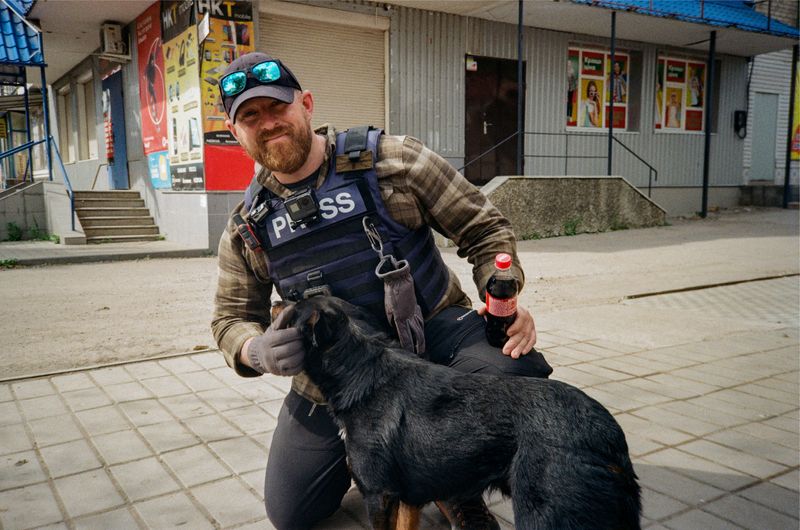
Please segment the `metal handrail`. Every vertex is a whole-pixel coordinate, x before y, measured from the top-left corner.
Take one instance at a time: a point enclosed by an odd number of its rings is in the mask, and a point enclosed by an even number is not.
[[[568,159],[608,159],[608,155],[569,155],[569,139],[575,137],[599,137],[604,133],[590,132],[549,132],[527,131],[523,135],[565,136],[564,155],[524,155],[525,158],[562,158],[565,160],[564,175],[568,176]],[[657,182],[658,172],[655,168],[616,137],[612,136],[613,140],[620,145],[628,152],[648,168],[648,197],[651,197],[653,180]],[[518,135],[520,131],[516,131],[490,148],[475,157],[458,169],[460,173],[467,167],[481,159]]]
[[[9,157],[24,151],[29,151],[35,146],[46,141],[43,139],[36,141],[30,141],[8,150],[0,154],[0,162]],[[26,164],[25,178],[23,178],[23,182],[27,182],[28,168],[30,168],[31,181],[33,181],[33,176],[32,159],[29,154]]]
[[[49,138],[49,142],[55,151],[59,164],[61,168],[64,181],[70,201],[71,217],[71,223],[72,231],[75,232],[75,205],[74,192],[61,156],[56,143],[51,135]],[[51,179],[52,181],[52,174]]]

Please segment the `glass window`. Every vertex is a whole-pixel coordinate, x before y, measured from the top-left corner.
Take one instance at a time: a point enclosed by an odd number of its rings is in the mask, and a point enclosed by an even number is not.
[[[570,47],[568,51],[567,66],[567,126],[582,129],[608,129],[610,122],[612,97],[614,106],[613,113],[614,129],[628,130],[632,105],[638,104],[632,94],[630,81],[631,65],[631,54],[625,51],[615,52],[615,59],[612,65],[610,50]]]
[[[655,95],[655,119],[654,128],[663,132],[678,133],[689,132],[702,132],[704,128],[706,103],[706,64],[701,61],[665,56],[659,56],[656,72]]]
[[[94,84],[90,75],[87,80],[81,80],[79,84],[78,96],[79,122],[79,148],[81,160],[93,159],[97,158],[96,114],[94,90]]]
[[[72,106],[71,90],[66,87],[59,90],[58,95],[58,110],[59,150],[64,163],[70,163],[75,161],[75,147],[73,135],[73,126],[74,120]]]

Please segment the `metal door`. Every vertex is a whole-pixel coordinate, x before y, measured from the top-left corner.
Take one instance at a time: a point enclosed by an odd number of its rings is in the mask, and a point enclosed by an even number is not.
[[[104,115],[107,153],[109,160],[108,170],[109,178],[109,187],[113,190],[129,190],[125,120],[122,79],[121,69],[102,81]]]
[[[465,163],[485,153],[513,134],[517,129],[517,109],[519,94],[517,79],[517,61],[485,57],[467,56],[466,61],[465,92],[466,101],[465,132]],[[496,176],[516,175],[517,141],[515,136],[465,168],[464,173],[469,181],[477,185],[483,185]]]
[[[751,168],[749,180],[766,180],[771,182],[775,180],[778,98],[777,94],[762,93],[756,92],[753,111],[752,152]]]

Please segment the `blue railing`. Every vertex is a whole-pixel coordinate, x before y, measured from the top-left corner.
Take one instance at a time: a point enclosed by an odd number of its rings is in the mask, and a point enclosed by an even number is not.
[[[58,148],[52,136],[49,136],[49,144],[55,151],[61,170],[65,187],[70,200],[71,222],[71,229],[75,232],[75,205],[74,192]],[[4,152],[0,154],[0,162],[9,157],[23,151],[31,149],[36,146],[47,141],[47,139],[28,142]],[[49,175],[49,181],[53,180],[52,169]],[[31,181],[33,181],[33,176],[31,170]],[[29,155],[29,165],[31,164]],[[27,172],[25,179],[27,181]]]

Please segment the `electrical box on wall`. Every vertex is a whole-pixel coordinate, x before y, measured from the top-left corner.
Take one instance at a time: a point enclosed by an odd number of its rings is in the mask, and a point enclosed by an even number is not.
[[[103,54],[122,55],[127,55],[127,47],[122,34],[122,27],[120,24],[107,22],[102,24],[101,29],[101,49]]]

